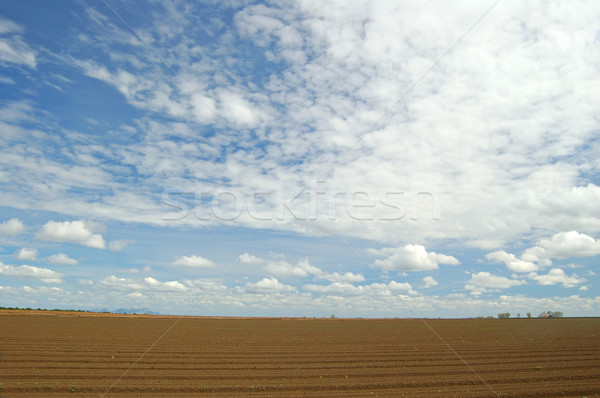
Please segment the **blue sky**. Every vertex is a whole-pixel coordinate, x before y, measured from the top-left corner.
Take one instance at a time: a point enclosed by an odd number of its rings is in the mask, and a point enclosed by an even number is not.
[[[599,276],[600,242],[599,132],[600,74],[600,8],[596,2],[505,3],[485,2],[308,2],[105,2],[2,1],[0,5],[0,302],[4,306],[95,309],[146,308],[168,314],[294,316],[454,317],[560,311],[572,316],[600,316]]]

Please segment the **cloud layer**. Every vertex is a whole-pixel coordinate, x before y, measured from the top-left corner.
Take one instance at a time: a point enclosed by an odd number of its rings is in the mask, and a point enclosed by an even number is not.
[[[355,1],[246,3],[228,2],[197,3],[184,1],[147,3],[142,10],[125,2],[97,3],[39,3],[35,14],[19,3],[0,19],[0,204],[0,258],[21,263],[2,266],[1,301],[89,304],[133,300],[177,310],[194,297],[202,311],[252,313],[319,308],[320,313],[393,314],[408,305],[417,313],[435,310],[449,316],[462,314],[461,308],[511,311],[503,306],[567,309],[598,315],[598,278],[593,270],[600,255],[600,149],[598,111],[600,100],[598,1],[508,3]],[[41,26],[35,15],[48,16]],[[61,289],[45,286],[62,281]]]

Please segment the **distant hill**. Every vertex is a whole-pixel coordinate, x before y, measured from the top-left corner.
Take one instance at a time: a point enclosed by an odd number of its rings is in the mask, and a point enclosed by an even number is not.
[[[160,313],[153,311],[148,308],[119,308],[112,311],[106,311],[109,312],[120,314],[133,314],[152,315],[161,315]]]

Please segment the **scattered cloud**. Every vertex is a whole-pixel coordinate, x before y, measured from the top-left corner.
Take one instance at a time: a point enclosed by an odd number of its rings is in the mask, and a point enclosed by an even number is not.
[[[560,232],[547,239],[539,239],[536,245],[525,250],[519,258],[513,254],[500,250],[487,254],[486,257],[489,261],[496,262],[503,262],[511,271],[518,272],[534,272],[539,270],[540,268],[552,265],[552,259],[560,259],[572,257],[588,257],[600,254],[600,240],[597,240],[585,234],[574,231],[568,232]]]
[[[0,261],[0,275],[11,277],[28,278],[37,279],[45,283],[62,283],[62,274],[56,272],[49,269],[26,265],[16,266],[4,264]]]
[[[394,247],[383,248],[378,250],[374,249],[369,249],[370,253],[380,256],[384,256],[387,258],[375,260],[374,265],[385,270],[406,271],[420,271],[438,269],[438,264],[458,265],[461,262],[452,256],[427,251],[424,246],[416,244],[408,244],[402,247],[392,248]]]
[[[68,270],[62,302],[109,301],[140,293],[165,313],[181,308],[183,287],[191,294],[219,285],[202,305],[215,310],[271,308],[303,314],[304,308],[350,308],[358,314],[386,313],[403,306],[402,299],[429,315],[471,315],[510,307],[598,314],[598,277],[591,272],[600,255],[598,103],[600,99],[598,2],[577,2],[547,7],[540,1],[496,6],[471,32],[466,31],[490,6],[482,3],[439,4],[398,2],[358,2],[349,7],[342,2],[257,4],[224,2],[196,3],[184,0],[173,3],[148,2],[143,14],[126,12],[129,26],[169,62],[181,80],[157,64],[154,56],[103,7],[88,2],[39,4],[42,15],[73,13],[79,15],[48,31],[23,2],[14,2],[13,21],[0,17],[0,95],[0,202],[8,219],[0,219],[0,244],[5,258],[22,248],[41,247],[35,238],[50,241],[53,252],[73,253],[71,244],[78,244],[86,263]],[[205,238],[203,257],[220,258],[223,252],[238,254],[257,241],[257,250],[280,252],[263,258],[243,252],[233,281],[185,280],[186,267],[218,267],[209,259],[192,254],[197,242],[179,238],[182,230]],[[393,272],[410,282],[371,283],[356,258],[343,245],[348,242],[388,279]],[[54,299],[56,291],[5,286],[0,301],[11,301],[15,293],[24,300],[44,292]],[[477,259],[486,264],[464,276],[462,267],[449,267]],[[71,264],[78,261],[61,253],[44,258],[51,264]],[[40,274],[43,268],[12,267],[9,273]],[[563,287],[576,287],[581,295],[562,297]],[[168,258],[172,267],[141,268]],[[435,291],[435,296],[417,294],[412,285]],[[56,107],[67,97],[88,99]],[[498,293],[514,287],[524,296]],[[111,225],[110,235],[92,219]],[[41,225],[34,237],[25,225]],[[90,255],[87,248],[112,250]],[[31,261],[40,255],[22,254]],[[5,277],[8,285],[21,282]]]
[[[126,296],[133,298],[148,298],[142,294],[143,293],[138,292],[134,292],[129,294]]]
[[[13,236],[21,234],[25,232],[26,228],[22,221],[17,218],[12,218],[8,220],[0,223],[0,235],[4,235]]]
[[[248,253],[243,253],[243,254],[239,256],[239,262],[242,264],[258,264],[262,263],[263,260]]]
[[[173,265],[180,266],[192,267],[203,268],[208,268],[216,266],[211,260],[195,255],[191,255],[189,256],[183,256],[177,257],[173,264]]]
[[[273,277],[269,278],[264,278],[259,281],[255,283],[247,282],[244,287],[243,290],[248,293],[259,294],[270,294],[292,292],[296,290],[293,286],[287,285],[279,282],[276,278]]]
[[[36,68],[36,55],[23,40],[20,34],[24,28],[11,21],[0,17],[0,64],[12,64],[23,65],[32,68]]]
[[[528,261],[524,261],[519,259],[514,255],[501,250],[490,253],[485,256],[489,261],[496,262],[503,262],[509,270],[516,272],[529,272],[538,270],[540,268],[535,264]]]
[[[318,275],[322,273],[322,270],[318,268],[313,266],[309,263],[308,259],[304,259],[295,266],[285,261],[277,261],[271,262],[264,267],[264,270],[270,274],[281,277],[306,277],[310,275]]]
[[[527,277],[538,282],[538,284],[543,285],[547,285],[562,284],[562,286],[567,288],[571,288],[586,282],[586,279],[578,277],[575,273],[569,276],[560,268],[552,268],[548,273],[544,275],[540,275],[534,272],[528,274]]]
[[[48,257],[47,260],[49,263],[61,265],[74,265],[78,264],[78,260],[74,259],[63,253],[57,253],[59,254],[54,254]]]
[[[271,275],[278,277],[300,277],[302,278],[311,277],[317,280],[326,280],[332,282],[361,282],[365,280],[363,275],[350,272],[341,273],[339,272],[327,272],[317,267],[310,264],[308,258],[306,258],[293,265],[286,261],[282,260],[271,260],[261,259],[254,257],[253,259],[254,263],[265,263],[267,264],[263,269]]]
[[[106,249],[106,244],[101,234],[94,233],[92,225],[80,220],[75,221],[63,221],[65,222],[48,221],[36,235],[38,239],[57,242],[65,242],[74,243],[94,248],[102,249]]]
[[[479,272],[475,274],[472,274],[470,279],[466,284],[464,288],[469,291],[473,295],[477,296],[487,292],[495,292],[524,284],[527,282],[520,280],[510,279],[505,277],[494,275],[488,272]]]
[[[16,258],[20,260],[24,260],[37,261],[37,258],[39,254],[38,250],[34,248],[21,248],[15,255]]]
[[[427,276],[422,279],[424,283],[425,283],[424,288],[428,288],[433,286],[437,286],[438,284],[438,283],[434,278],[430,276]]]
[[[588,257],[600,254],[600,239],[595,239],[585,234],[573,230],[568,232],[560,232],[554,235],[549,239],[540,239],[536,247],[530,250],[541,252],[538,256],[542,255],[549,258],[557,258],[559,259],[573,257]]]
[[[180,292],[188,290],[185,285],[178,281],[172,281],[162,282],[154,278],[150,277],[144,278],[144,283],[149,286],[153,289],[157,289],[167,291],[176,291]]]
[[[409,283],[399,283],[391,280],[388,284],[378,283],[374,283],[367,285],[360,285],[356,286],[350,283],[344,282],[336,282],[326,285],[307,284],[302,286],[302,290],[312,293],[346,297],[347,296],[376,296],[394,294],[405,291],[410,294],[416,294]]]
[[[183,292],[187,291],[187,287],[182,283],[178,281],[171,281],[163,282],[152,277],[146,277],[141,281],[124,278],[120,278],[114,275],[112,275],[100,281],[101,285],[113,288],[127,290],[133,290],[175,292]]]

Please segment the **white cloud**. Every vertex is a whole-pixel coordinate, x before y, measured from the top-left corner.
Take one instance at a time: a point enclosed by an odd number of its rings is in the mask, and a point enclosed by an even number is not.
[[[106,286],[114,288],[136,290],[143,289],[144,285],[140,283],[129,280],[125,278],[120,278],[114,275],[112,275],[106,278],[105,278],[98,283],[101,285]],[[84,285],[87,283],[83,283]]]
[[[352,296],[359,295],[363,293],[365,288],[362,286],[358,286],[358,287],[346,282],[335,282],[328,285],[324,285],[308,284],[302,286],[302,290],[313,293],[332,295],[345,296]]]
[[[145,277],[142,282],[125,278],[120,278],[112,275],[100,281],[101,285],[124,290],[147,291],[179,292],[184,292],[188,290],[184,284],[178,281],[171,281],[163,282],[151,277]]]
[[[340,273],[338,272],[330,273],[324,272],[324,273],[317,275],[317,279],[321,279],[326,280],[332,282],[361,282],[365,281],[364,275],[360,274],[355,274],[351,272]]]
[[[101,234],[94,233],[94,224],[84,222],[80,220],[75,221],[66,221],[62,222],[48,221],[36,235],[38,239],[59,242],[66,242],[75,243],[89,247],[101,249],[106,249],[106,244]]]
[[[244,289],[245,292],[257,294],[268,294],[281,293],[292,292],[296,290],[295,288],[289,285],[284,284],[280,282],[275,278],[264,278],[254,284],[249,282],[245,284]]]
[[[370,253],[380,256],[385,256],[387,258],[375,260],[374,265],[386,270],[407,271],[419,271],[437,269],[439,264],[457,265],[461,263],[455,258],[451,256],[427,251],[424,246],[416,244],[408,244],[403,247],[393,248],[371,249]]]
[[[38,250],[34,248],[21,248],[15,255],[17,259],[24,260],[36,261],[39,254]]]
[[[489,261],[498,262],[504,262],[508,269],[517,272],[533,272],[538,270],[542,267],[552,265],[552,259],[557,258],[559,259],[571,257],[588,257],[600,254],[600,240],[597,240],[585,234],[574,231],[568,232],[560,232],[554,235],[549,239],[539,239],[536,245],[527,249],[522,253],[521,258],[501,250],[487,254],[486,257]]]
[[[6,265],[0,262],[0,275],[4,276],[13,277],[30,278],[37,279],[45,283],[62,283],[62,274],[56,272],[49,269],[26,265],[16,266],[10,265]]]
[[[487,254],[485,257],[490,261],[497,262],[503,262],[507,267],[509,269],[515,272],[529,272],[538,270],[540,268],[535,264],[528,261],[524,261],[519,259],[514,255],[501,250]]]
[[[479,295],[486,292],[494,292],[505,289],[524,284],[524,281],[511,279],[505,277],[494,275],[488,272],[479,272],[475,274],[472,274],[470,279],[467,283],[464,288],[470,291],[472,295]]]
[[[68,48],[50,63],[35,63],[38,49],[31,50],[20,37],[25,28],[1,18],[2,62],[27,73],[27,66],[38,68],[33,79],[9,77],[37,103],[6,105],[0,111],[0,204],[20,212],[47,211],[73,219],[90,217],[133,226],[147,225],[205,229],[218,225],[236,234],[240,227],[255,228],[258,242],[262,231],[283,231],[276,242],[298,254],[297,235],[332,236],[299,255],[301,259],[346,236],[365,238],[379,247],[375,264],[385,270],[434,270],[442,264],[459,264],[456,258],[426,250],[433,241],[462,253],[461,245],[486,249],[488,261],[497,261],[516,273],[534,273],[542,282],[563,277],[540,271],[555,259],[598,255],[600,188],[592,182],[600,169],[597,106],[600,101],[597,2],[556,3],[546,8],[541,2],[500,4],[450,51],[446,51],[490,6],[482,3],[423,3],[363,1],[349,7],[341,2],[292,2],[270,6],[239,3],[225,12],[232,18],[221,18],[222,9],[190,3],[151,4],[145,23],[133,28],[165,58],[183,79],[168,79],[136,39],[97,9],[81,14],[84,25],[71,27],[80,43],[71,48],[94,48],[82,62]],[[92,115],[101,134],[81,134],[59,125],[70,113],[89,114],[83,103],[65,110],[43,105],[52,98],[36,89],[56,71],[46,67],[60,61],[76,66],[70,85],[85,92],[89,75],[124,96],[114,106],[137,108],[113,120],[111,115]],[[234,189],[247,202],[266,190],[254,206],[271,218],[266,220],[244,214],[233,220],[199,220],[191,206],[187,219],[166,221],[167,208],[153,194],[167,187],[189,191]],[[350,287],[365,280],[361,274],[317,268],[307,260],[261,259],[247,254],[240,256],[240,263],[259,264],[275,278],[300,278],[337,283],[336,288],[357,291]],[[61,236],[57,239],[104,248],[103,232],[86,225],[96,240]],[[0,223],[0,234],[20,234],[26,230],[20,221]],[[292,198],[304,188],[308,190],[287,208],[279,199]],[[230,204],[213,202],[218,215],[231,210]],[[353,193],[363,193],[362,211],[356,211]],[[45,125],[65,132],[61,135],[49,134]],[[112,282],[148,285],[140,279]],[[285,182],[286,192],[276,191],[277,180]],[[389,215],[402,217],[393,222],[380,219]],[[581,300],[597,312],[593,299]],[[510,247],[530,248],[511,255]],[[469,295],[471,309],[481,305]],[[551,303],[580,303],[559,298]],[[193,40],[210,34],[211,40]],[[532,235],[544,238],[527,242]],[[10,246],[36,245],[19,242]]]
[[[181,282],[177,281],[167,281],[162,284],[162,285],[165,290],[181,291],[185,291],[188,289]]]
[[[126,239],[120,239],[122,240],[118,240],[110,241],[108,246],[110,251],[122,251],[129,243],[130,242]]]
[[[310,275],[318,275],[322,274],[322,270],[317,267],[311,265],[308,261],[308,259],[304,259],[295,266],[285,261],[279,261],[271,262],[264,267],[264,270],[273,275],[281,277],[306,277]]]
[[[347,282],[334,282],[328,285],[307,284],[302,286],[302,290],[311,293],[322,294],[336,296],[364,296],[366,297],[384,295],[395,295],[402,291],[406,291],[412,295],[416,294],[409,283],[399,283],[391,280],[388,284],[378,283],[374,283],[367,285],[360,285],[356,286]]]
[[[53,264],[70,265],[74,265],[78,264],[78,260],[74,259],[63,253],[57,253],[59,254],[54,254],[48,257],[47,261]]]
[[[142,294],[143,293],[138,292],[134,292],[129,294],[126,296],[133,298],[148,298]]]
[[[243,253],[243,254],[239,256],[239,262],[242,264],[260,264],[263,260],[248,253]]]
[[[36,54],[24,43],[19,34],[23,30],[20,26],[9,20],[0,17],[0,35],[4,36],[0,38],[0,63],[4,63],[22,65],[32,68],[36,68]]]
[[[173,264],[177,266],[182,266],[202,268],[208,268],[216,266],[211,260],[195,255],[191,255],[189,256],[183,256],[177,257]]]
[[[152,277],[144,277],[144,283],[152,289],[155,289],[169,291],[188,291],[185,285],[178,281],[172,281],[162,282]]]
[[[537,273],[533,272],[527,275],[529,279],[535,280],[541,285],[547,285],[562,284],[563,287],[571,288],[576,286],[582,283],[586,282],[586,279],[580,278],[575,274],[568,276],[562,269],[558,268],[552,268],[547,274],[543,275],[538,275]]]
[[[21,234],[25,232],[26,228],[22,221],[17,218],[12,218],[4,222],[0,223],[0,235],[5,235],[12,236]]]
[[[438,283],[434,278],[430,276],[427,276],[423,278],[423,282],[425,283],[424,287],[427,288],[438,285]]]
[[[266,262],[267,264],[264,268],[265,271],[272,275],[280,277],[313,277],[318,280],[326,280],[332,282],[361,282],[365,280],[364,276],[360,274],[355,274],[351,272],[347,272],[343,273],[337,272],[330,273],[310,264],[307,258],[298,262],[296,266],[282,260],[278,261],[272,261],[255,258],[255,261]]]
[[[551,258],[586,257],[593,256],[600,254],[600,240],[591,237],[585,234],[574,231],[567,232],[560,232],[554,235],[549,239],[540,239],[537,245],[545,250],[544,255]]]

